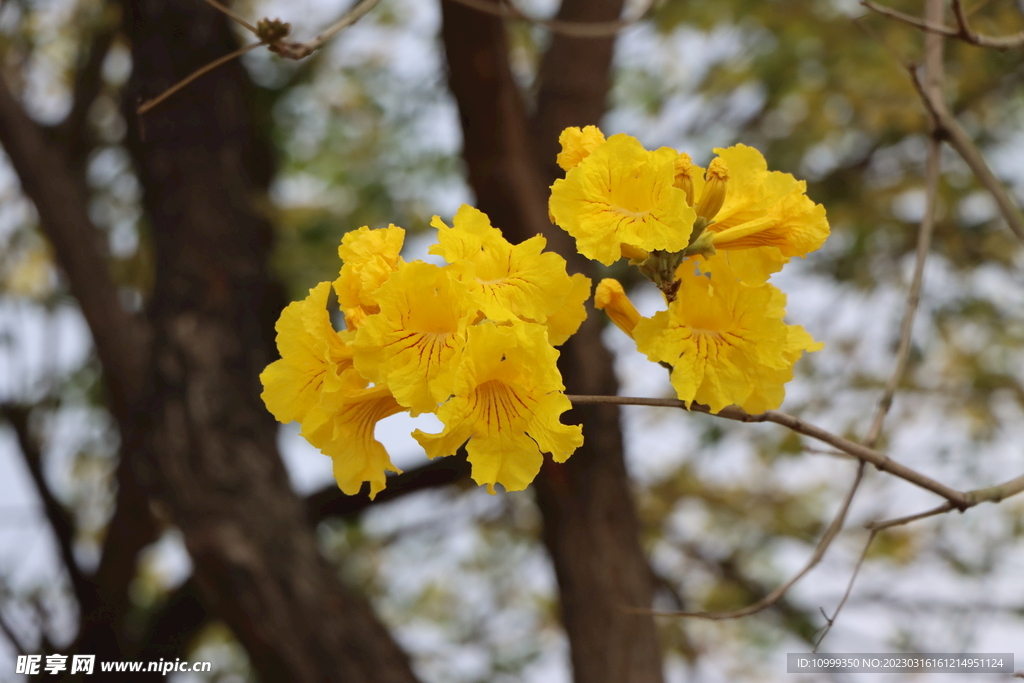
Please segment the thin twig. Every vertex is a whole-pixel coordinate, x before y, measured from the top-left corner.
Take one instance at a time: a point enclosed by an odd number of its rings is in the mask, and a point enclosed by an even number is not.
[[[951,503],[946,503],[937,507],[927,511],[915,514],[888,520],[870,522],[864,525],[867,530],[874,531],[880,531],[886,529],[911,523],[923,519],[942,514],[956,509]]]
[[[201,67],[188,76],[166,90],[158,96],[141,104],[137,110],[137,114],[141,116],[183,88],[203,75],[232,60],[264,44],[260,41],[241,48],[217,59]]]
[[[631,612],[650,614],[657,616],[668,616],[694,618],[717,621],[741,618],[760,612],[776,604],[788,591],[793,586],[817,565],[843,526],[854,496],[863,477],[865,466],[864,462],[859,462],[853,482],[835,517],[818,543],[813,554],[803,568],[789,580],[758,601],[746,607],[735,610],[718,612],[694,611],[672,611],[668,612],[652,610],[630,609]]]
[[[911,70],[910,74],[913,82],[928,110],[937,122],[944,137],[966,162],[983,186],[993,195],[1004,219],[1017,237],[1024,243],[1024,221],[1018,208],[1003,185],[995,176],[977,147],[955,118],[947,109],[944,103],[923,87],[915,71]]]
[[[951,27],[943,23],[931,22],[899,11],[886,6],[877,4],[871,0],[861,0],[861,5],[872,11],[915,27],[927,32],[961,40],[974,45],[1003,51],[1024,46],[1024,31],[1008,36],[990,36],[977,33],[970,28],[967,20],[967,16],[958,0],[953,0],[952,4],[958,27]]]
[[[852,591],[853,586],[876,535],[879,531],[871,531],[841,599],[831,617],[826,617],[826,625],[812,651],[817,652],[818,648],[830,631],[840,611],[847,601]]]
[[[213,7],[231,18],[254,34],[259,38],[259,33],[256,27],[250,24],[242,17],[226,6],[220,3],[216,0],[203,0]]]
[[[362,0],[358,4],[327,29],[313,39],[304,43],[299,43],[281,40],[271,43],[270,50],[285,58],[296,60],[300,60],[307,57],[342,30],[355,23],[370,12],[381,0]]]
[[[976,504],[964,493],[953,489],[931,478],[897,462],[880,452],[834,434],[791,415],[774,410],[752,415],[735,406],[727,407],[715,414],[706,406],[694,402],[689,406],[677,399],[656,399],[614,396],[583,396],[567,395],[573,403],[608,403],[624,405],[640,405],[670,407],[711,414],[721,418],[748,423],[770,422],[784,426],[795,432],[819,440],[891,474],[947,499],[959,509],[965,509]]]
[[[934,129],[928,148],[925,176],[926,197],[925,208],[919,228],[914,271],[908,293],[906,306],[901,326],[896,365],[878,402],[872,424],[864,440],[864,445],[873,448],[877,445],[887,414],[891,407],[897,389],[906,371],[910,355],[913,325],[920,301],[923,284],[924,271],[934,229],[940,166],[940,144]]]
[[[510,3],[501,3],[488,0],[450,0],[479,11],[506,19],[520,20],[546,28],[554,33],[559,33],[567,36],[581,38],[599,38],[611,36],[642,19],[648,12],[653,4],[653,0],[646,0],[640,8],[630,17],[619,20],[600,22],[576,22],[553,19],[540,19],[526,14]]]

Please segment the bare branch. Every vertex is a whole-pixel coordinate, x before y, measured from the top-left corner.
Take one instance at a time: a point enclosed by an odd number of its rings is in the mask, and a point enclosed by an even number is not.
[[[645,0],[644,4],[630,17],[621,20],[602,22],[578,22],[555,19],[540,19],[526,14],[510,3],[493,2],[489,0],[449,0],[466,6],[481,12],[507,19],[523,21],[546,28],[555,33],[577,38],[600,38],[612,36],[627,27],[643,19],[653,5],[653,0]]]
[[[6,619],[3,614],[4,598],[8,597],[10,592],[8,587],[4,581],[0,580],[0,631],[11,644],[18,655],[25,655],[30,651],[26,644],[22,642]]]
[[[879,530],[872,530],[867,540],[842,597],[831,617],[825,616],[826,620],[826,625],[814,648],[813,652],[817,652],[818,648],[830,631],[840,611],[847,601],[852,591],[853,586],[871,546]]]
[[[56,538],[61,558],[66,568],[79,605],[89,604],[95,591],[90,581],[82,573],[75,560],[73,551],[74,535],[74,525],[68,512],[52,493],[45,480],[42,467],[42,455],[29,429],[29,411],[22,407],[10,405],[0,405],[0,413],[13,427],[25,462],[35,485],[47,518]]]
[[[242,17],[226,6],[215,0],[204,0],[205,2],[226,15],[244,27],[258,37],[260,37],[257,28],[250,24]]]
[[[941,23],[931,22],[893,9],[887,6],[877,4],[871,0],[861,0],[861,5],[870,10],[882,15],[915,27],[927,32],[958,39],[977,46],[1004,51],[1024,46],[1024,31],[1008,36],[990,36],[979,34],[971,29],[967,21],[967,16],[959,0],[951,0],[958,27],[951,27]]]
[[[19,178],[25,193],[33,202],[39,214],[41,226],[53,247],[59,264],[67,276],[71,293],[76,298],[89,325],[111,395],[113,413],[125,417],[141,392],[143,369],[148,346],[148,331],[144,323],[131,315],[122,307],[102,249],[102,237],[89,218],[87,191],[81,178],[75,176],[63,151],[49,140],[38,125],[27,116],[4,82],[0,77],[0,140]]]
[[[154,98],[143,103],[137,109],[137,114],[141,116],[171,96],[203,75],[262,45],[267,45],[270,50],[286,59],[301,60],[310,55],[343,29],[355,23],[379,4],[380,0],[362,0],[354,7],[326,30],[312,40],[302,43],[285,40],[291,25],[275,20],[263,20],[254,26],[225,6],[215,0],[203,0],[237,22],[258,37],[259,41],[241,48],[219,58],[201,67]]]
[[[412,493],[456,483],[468,477],[471,472],[465,453],[462,452],[452,457],[440,458],[416,468],[388,478],[387,487],[372,500],[365,494],[350,496],[342,494],[336,485],[330,485],[306,498],[306,504],[311,521],[318,522],[330,516],[352,517],[361,513],[372,506],[391,501]]]
[[[279,51],[272,46],[272,50],[286,58],[298,60],[307,57],[342,30],[352,25],[369,13],[381,0],[362,0],[334,24],[315,38],[305,43],[285,44],[281,46],[284,50],[286,46],[288,51]]]
[[[929,145],[925,172],[926,202],[919,229],[914,271],[908,293],[905,311],[901,326],[896,365],[880,399],[870,428],[864,440],[865,445],[872,448],[876,446],[896,391],[905,373],[910,354],[913,324],[922,291],[924,270],[934,229],[940,165],[940,143],[938,135],[939,124],[933,117],[932,134]],[[926,37],[926,89],[933,96],[941,99],[944,72],[942,54],[942,36],[929,33]],[[937,9],[929,2],[926,10],[931,18],[942,19],[941,1]]]
[[[910,73],[914,85],[937,125],[938,131],[961,156],[981,183],[993,195],[1004,219],[1017,237],[1024,243],[1024,222],[1019,209],[1003,185],[995,176],[974,143],[960,125],[956,118],[949,112],[941,98],[923,86],[916,72],[912,69]]]
[[[965,509],[976,504],[964,494],[895,461],[880,452],[834,434],[791,415],[774,410],[752,415],[735,406],[729,406],[716,414],[711,412],[709,406],[693,403],[688,407],[684,402],[677,399],[656,399],[614,396],[588,396],[566,395],[573,403],[584,404],[612,403],[622,405],[641,405],[679,408],[693,412],[700,412],[731,420],[748,423],[772,422],[787,427],[793,431],[819,440],[891,474],[947,499],[959,509]]]
[[[868,530],[874,531],[878,531],[897,526],[908,524],[916,521],[948,512],[956,509],[953,505],[949,503],[944,504],[924,512],[898,518],[882,521],[871,522],[864,525]]]
[[[774,605],[783,598],[787,591],[815,567],[820,562],[830,545],[842,529],[852,501],[862,479],[865,465],[862,461],[858,466],[854,479],[835,517],[818,543],[812,556],[802,569],[788,581],[753,604],[737,610],[718,612],[692,612],[688,611],[668,612],[648,610],[630,609],[631,612],[668,616],[695,618],[718,621],[742,618],[762,611]]]
[[[143,103],[137,108],[137,114],[141,116],[180,90],[205,74],[230,61],[264,44],[260,41],[243,47],[217,59],[201,67],[154,98]]]
[[[58,134],[65,143],[67,153],[72,162],[76,164],[83,162],[88,152],[87,146],[86,121],[90,109],[103,87],[102,67],[116,36],[116,28],[111,25],[103,25],[97,29],[86,52],[83,56],[82,64],[76,73],[73,87],[72,104],[69,114],[57,127]]]

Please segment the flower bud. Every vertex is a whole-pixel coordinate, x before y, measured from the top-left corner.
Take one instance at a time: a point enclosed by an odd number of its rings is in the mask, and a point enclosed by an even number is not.
[[[621,284],[616,279],[606,278],[598,284],[594,298],[594,304],[597,309],[603,309],[615,325],[628,335],[633,337],[633,330],[642,317],[625,293]]]
[[[674,187],[681,189],[685,192],[688,204],[692,207],[694,204],[694,194],[693,175],[696,171],[695,167],[690,156],[685,153],[680,153],[674,163]]]
[[[722,158],[716,157],[709,166],[705,175],[705,185],[695,208],[697,215],[711,221],[717,214],[724,203],[726,196],[726,188],[729,177],[728,167]]]

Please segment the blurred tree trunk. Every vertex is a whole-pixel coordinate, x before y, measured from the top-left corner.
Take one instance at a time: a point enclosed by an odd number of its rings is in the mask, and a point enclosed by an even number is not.
[[[182,534],[193,561],[195,586],[209,613],[226,621],[244,646],[263,681],[413,682],[407,659],[363,599],[344,588],[320,554],[301,499],[292,490],[276,446],[277,425],[261,403],[258,374],[272,358],[272,323],[283,303],[267,271],[273,229],[260,210],[272,169],[268,145],[258,138],[253,121],[254,92],[237,60],[208,74],[139,119],[133,113],[135,103],[155,95],[206,62],[234,50],[236,43],[223,16],[195,0],[130,0],[125,11],[126,31],[132,43],[133,72],[127,93],[130,149],[142,184],[155,247],[156,277],[149,309],[153,336],[152,359],[139,433],[153,456],[139,471]]]
[[[569,237],[547,219],[547,189],[560,171],[555,163],[558,133],[566,126],[599,125],[607,97],[613,39],[576,39],[555,35],[542,62],[536,112],[531,121],[508,64],[508,48],[502,21],[452,2],[442,2],[450,87],[458,103],[464,138],[463,152],[477,204],[514,243],[542,232],[552,247],[567,258],[571,272],[590,272],[591,264],[576,252]],[[662,679],[660,650],[653,618],[628,612],[629,607],[650,608],[653,592],[650,570],[639,542],[639,527],[625,467],[618,409],[611,406],[579,406],[565,415],[563,421],[583,424],[585,444],[563,466],[547,461],[535,486],[544,524],[544,540],[554,564],[558,580],[563,620],[570,642],[576,683],[659,683]],[[601,343],[602,320],[592,312],[578,333],[562,347],[560,365],[568,393],[613,395],[618,391],[610,354]],[[576,21],[616,20],[621,10],[621,0],[565,0],[558,18]]]

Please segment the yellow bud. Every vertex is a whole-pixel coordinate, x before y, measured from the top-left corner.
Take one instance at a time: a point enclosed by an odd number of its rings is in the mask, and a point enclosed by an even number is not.
[[[726,196],[726,188],[729,177],[728,167],[723,159],[716,157],[709,166],[705,175],[706,181],[701,195],[695,208],[697,215],[711,221],[716,215],[724,203]]]
[[[649,252],[641,248],[623,243],[620,246],[621,255],[631,261],[640,262],[646,261],[649,256]]]
[[[597,309],[603,309],[615,325],[628,335],[633,337],[633,330],[642,317],[625,293],[621,284],[616,279],[606,278],[599,283],[595,292],[594,304]]]
[[[674,163],[674,186],[681,189],[685,192],[688,204],[692,207],[694,204],[694,194],[693,175],[695,172],[695,168],[691,158],[687,153],[680,153]]]

